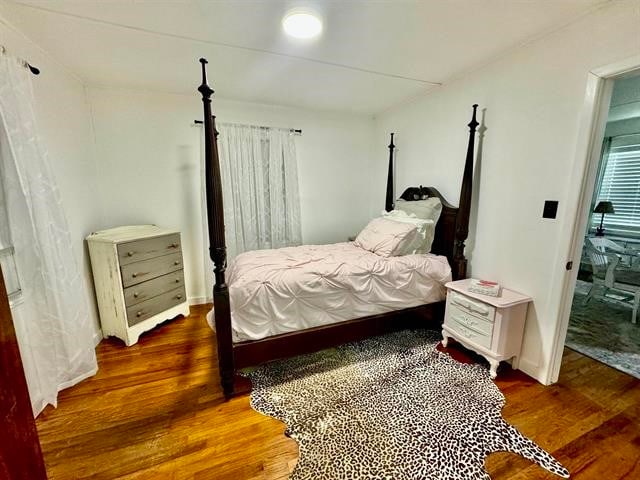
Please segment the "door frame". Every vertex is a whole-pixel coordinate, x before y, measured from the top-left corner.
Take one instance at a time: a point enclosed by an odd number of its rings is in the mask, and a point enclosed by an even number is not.
[[[581,256],[586,228],[599,165],[602,146],[614,81],[640,69],[640,55],[635,55],[624,60],[589,71],[584,101],[580,116],[578,135],[572,178],[580,178],[581,182],[575,182],[571,184],[568,198],[575,203],[567,208],[568,212],[574,211],[576,215],[573,219],[569,250],[566,257],[566,262],[573,262],[573,268],[565,271],[558,320],[552,348],[551,365],[546,384],[557,382],[559,376]]]

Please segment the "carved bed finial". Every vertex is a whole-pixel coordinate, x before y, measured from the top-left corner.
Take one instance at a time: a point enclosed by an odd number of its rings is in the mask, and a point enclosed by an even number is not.
[[[202,96],[204,116],[205,158],[205,181],[207,208],[208,234],[210,257],[214,264],[215,281],[213,291],[214,314],[218,349],[219,370],[224,393],[227,398],[234,394],[234,357],[232,343],[232,331],[228,288],[226,284],[225,275],[227,259],[225,236],[224,214],[220,165],[217,143],[217,133],[215,129],[215,118],[212,114],[211,105],[211,96],[215,91],[207,84],[206,71],[207,60],[201,57],[200,61],[202,68],[202,83],[198,89]]]
[[[386,212],[393,210],[394,206],[394,183],[393,160],[393,152],[395,148],[394,141],[394,133],[390,134],[389,154],[389,160],[386,192],[385,207]]]
[[[202,75],[202,83],[197,90],[202,94],[203,98],[209,99],[214,92],[207,83],[206,70],[206,66],[209,62],[204,58],[200,58],[199,61],[201,63]]]
[[[467,260],[464,255],[465,243],[468,236],[469,221],[471,204],[474,156],[475,138],[476,129],[479,124],[476,118],[478,104],[474,104],[472,118],[469,124],[469,138],[464,170],[457,217],[456,221],[455,238],[452,271],[454,280],[466,278],[467,272]]]

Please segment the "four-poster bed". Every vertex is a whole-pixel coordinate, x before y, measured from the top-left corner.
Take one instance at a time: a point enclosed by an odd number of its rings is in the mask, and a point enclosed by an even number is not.
[[[425,321],[443,319],[444,301],[426,304],[304,329],[253,340],[234,343],[232,325],[229,291],[226,281],[226,252],[224,226],[222,189],[215,120],[211,110],[211,97],[214,92],[206,82],[206,59],[200,59],[202,70],[202,83],[198,89],[202,96],[204,116],[205,152],[205,177],[209,246],[210,256],[214,264],[215,282],[213,292],[214,313],[220,377],[225,396],[229,398],[236,393],[235,380],[237,370],[269,361],[319,350],[398,329],[423,325]],[[445,200],[434,187],[408,187],[400,197],[409,202],[427,197],[437,197],[442,202],[442,212],[436,226],[431,253],[447,257],[453,279],[465,279],[467,262],[464,253],[464,243],[467,238],[471,198],[475,138],[477,105],[473,105],[473,117],[469,125],[470,133],[460,196],[459,206],[455,207]],[[393,157],[395,145],[391,134],[385,208],[387,212],[393,210]]]

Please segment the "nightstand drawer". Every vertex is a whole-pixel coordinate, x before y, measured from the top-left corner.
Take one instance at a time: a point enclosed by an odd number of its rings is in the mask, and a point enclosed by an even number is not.
[[[456,307],[463,311],[492,322],[494,319],[496,309],[492,306],[473,299],[454,291],[450,291],[448,295],[450,296],[449,301],[451,305]]]
[[[181,251],[180,233],[175,233],[168,235],[118,244],[117,248],[120,265],[125,265]]]
[[[184,286],[184,273],[182,269],[178,271],[152,279],[124,289],[125,303],[127,307],[134,305],[153,297],[171,290]]]
[[[180,304],[186,302],[186,296],[184,286],[180,288],[170,291],[127,308],[127,322],[130,327],[145,320],[172,307]]]
[[[451,319],[445,323],[447,327],[453,330],[462,338],[467,339],[477,345],[488,349],[492,348],[491,347],[492,336],[470,328],[460,323],[454,319]]]
[[[446,320],[447,324],[455,322],[465,327],[486,335],[491,338],[493,331],[494,324],[491,322],[470,314],[464,311],[452,303],[449,307],[448,315]]]
[[[154,258],[126,265],[121,267],[123,285],[125,288],[178,270],[183,268],[181,251],[173,254]]]

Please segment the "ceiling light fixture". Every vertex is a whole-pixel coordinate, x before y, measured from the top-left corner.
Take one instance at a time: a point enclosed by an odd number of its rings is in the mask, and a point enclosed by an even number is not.
[[[322,31],[322,22],[318,15],[305,11],[291,11],[283,19],[282,23],[284,31],[290,36],[302,39],[309,39],[318,36]]]

